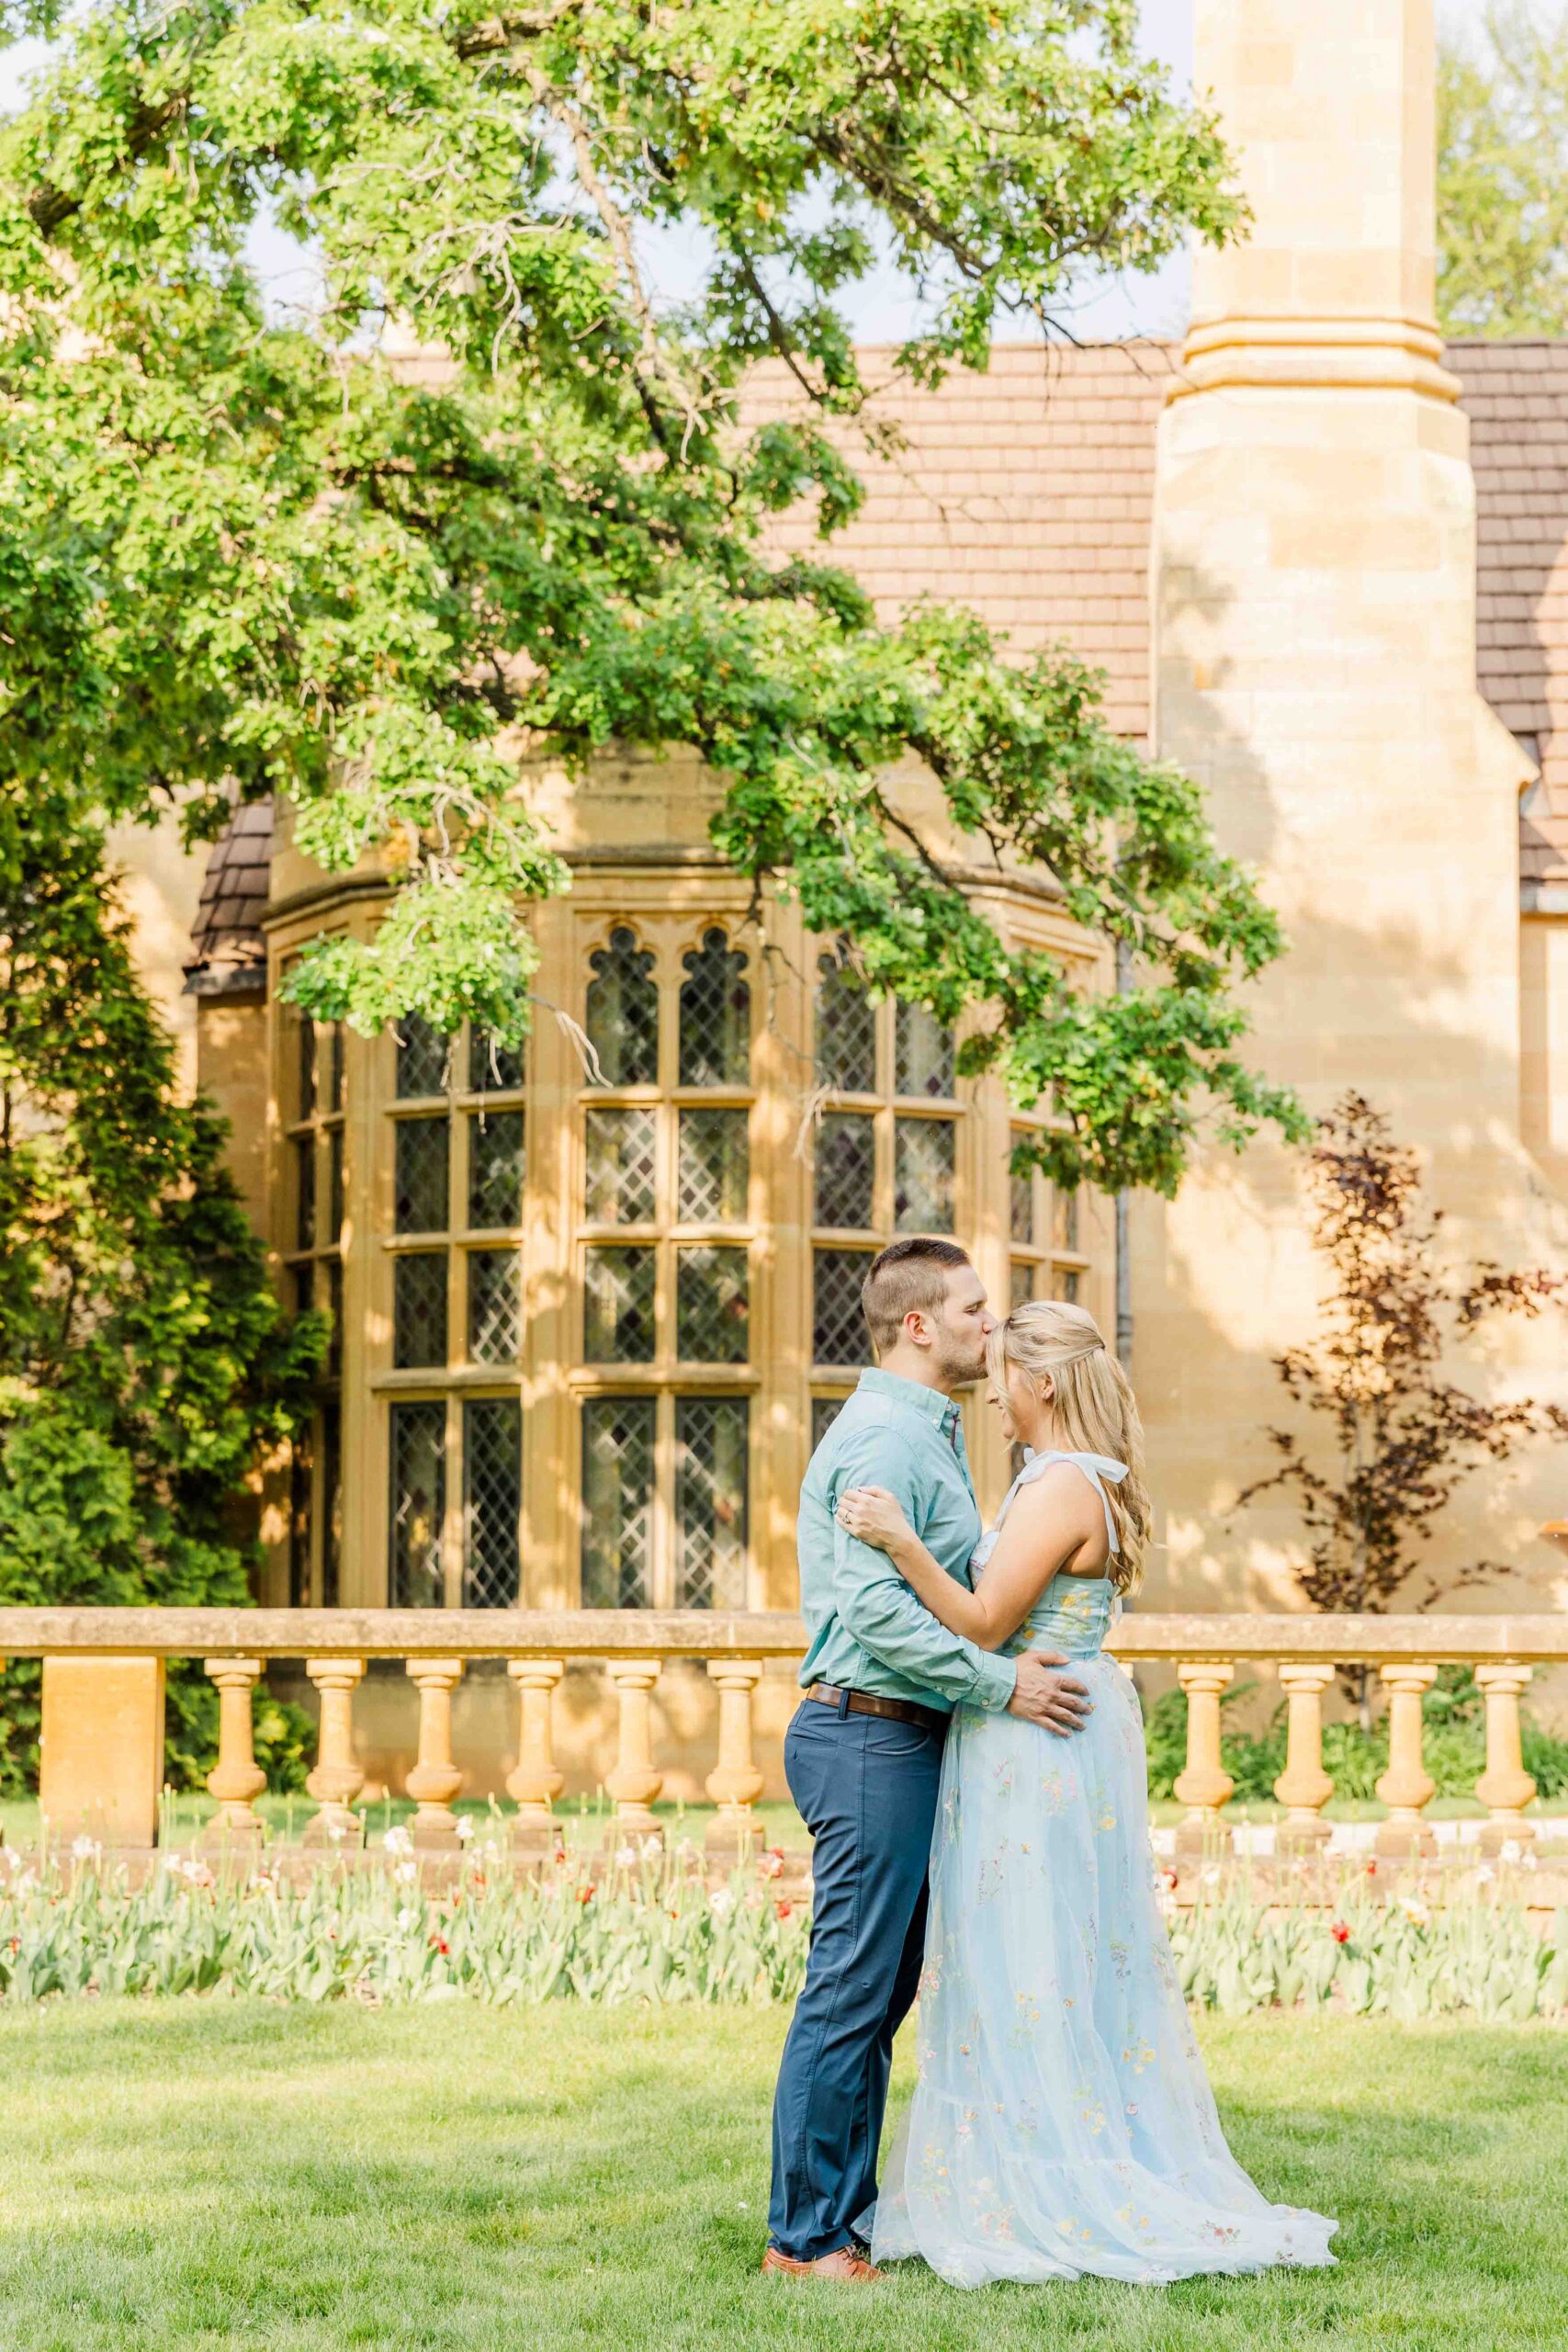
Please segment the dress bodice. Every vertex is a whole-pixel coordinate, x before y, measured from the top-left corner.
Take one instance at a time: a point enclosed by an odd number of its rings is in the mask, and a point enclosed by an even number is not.
[[[1034,1646],[1054,1650],[1069,1658],[1096,1656],[1121,1611],[1121,1597],[1111,1577],[1055,1576],[1006,1649],[1011,1655]],[[979,1581],[1017,1493],[1055,1462],[1068,1461],[1077,1466],[1099,1494],[1105,1514],[1109,1548],[1113,1555],[1119,1549],[1114,1521],[1105,1491],[1106,1482],[1118,1483],[1126,1476],[1126,1465],[1109,1457],[1088,1453],[1045,1451],[1031,1454],[1007,1494],[995,1521],[971,1556],[972,1580]]]

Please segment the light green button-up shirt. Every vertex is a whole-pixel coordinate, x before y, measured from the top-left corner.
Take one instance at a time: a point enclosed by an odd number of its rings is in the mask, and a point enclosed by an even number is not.
[[[899,1577],[886,1555],[851,1537],[835,1518],[839,1498],[847,1487],[877,1485],[895,1493],[912,1526],[948,1574],[968,1588],[970,1558],[982,1532],[956,1403],[941,1393],[879,1369],[867,1370],[814,1453],[801,1491],[797,1532],[801,1608],[810,1642],[799,1676],[803,1688],[818,1681],[947,1711],[959,1702],[1005,1710],[1014,1693],[1016,1663],[943,1628]]]

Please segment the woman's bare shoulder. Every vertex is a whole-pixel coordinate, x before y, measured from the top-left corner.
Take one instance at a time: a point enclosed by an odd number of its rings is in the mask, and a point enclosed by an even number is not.
[[[1018,1488],[1008,1514],[1032,1523],[1048,1521],[1055,1525],[1079,1524],[1087,1527],[1102,1524],[1102,1511],[1096,1487],[1077,1464],[1065,1459],[1050,1463]]]
[[[1094,1486],[1075,1463],[1049,1463],[1038,1476],[1022,1484],[1009,1509],[1009,1522],[1024,1540],[1048,1544],[1055,1553],[1072,1555],[1077,1545],[1105,1546],[1105,1513]]]

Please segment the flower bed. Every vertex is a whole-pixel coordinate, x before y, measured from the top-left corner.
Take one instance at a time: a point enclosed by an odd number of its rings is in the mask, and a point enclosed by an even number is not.
[[[345,1998],[371,2004],[467,1998],[503,2005],[565,1999],[604,2004],[764,2004],[792,2001],[803,1979],[809,1907],[780,1890],[776,1849],[712,1888],[694,1849],[664,1855],[655,1844],[589,1861],[578,1857],[537,1876],[514,1872],[498,1842],[469,1849],[449,1886],[427,1890],[405,1832],[394,1828],[362,1867],[323,1866],[291,1878],[264,1867],[251,1873],[172,1852],[137,1885],[86,1848],[39,1869],[0,1849],[0,1998],[13,2004],[63,1996],[231,1993],[310,2003]],[[1417,1891],[1384,1898],[1363,1874],[1342,1879],[1334,1903],[1262,1900],[1245,1875],[1213,1871],[1190,1910],[1166,1900],[1179,1977],[1189,2002],[1232,2016],[1272,2008],[1331,2009],[1407,2019],[1462,2012],[1495,2021],[1568,2016],[1568,1907],[1558,1911],[1544,1936],[1507,1889],[1475,1889],[1442,1904]]]

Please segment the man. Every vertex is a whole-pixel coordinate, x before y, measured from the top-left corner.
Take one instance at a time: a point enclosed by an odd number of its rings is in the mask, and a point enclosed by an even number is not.
[[[801,1495],[797,1533],[801,1605],[810,1638],[800,1678],[806,1695],[785,1738],[790,1792],[814,1839],[814,1920],[807,1977],[785,2045],[774,2104],[770,2237],[763,2270],[796,2278],[864,2282],[877,2278],[853,2226],[875,2201],[875,2168],[896,2031],[913,2001],[922,1960],[929,1860],[947,1721],[955,1703],[1009,1710],[1065,1736],[1079,1728],[1088,1702],[1083,1684],[1055,1672],[1063,1658],[1032,1652],[1010,1660],[944,1630],[900,1580],[887,1555],[851,1538],[835,1516],[845,1487],[875,1485],[890,1490],[942,1567],[967,1585],[969,1558],[982,1533],[954,1393],[980,1378],[994,1317],[967,1253],[951,1241],[914,1237],[889,1245],[871,1263],[862,1302],[876,1358],[812,1457]]]

